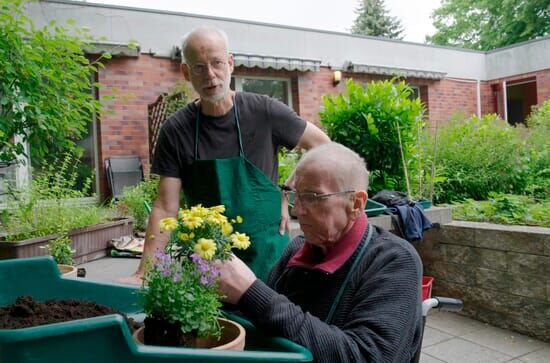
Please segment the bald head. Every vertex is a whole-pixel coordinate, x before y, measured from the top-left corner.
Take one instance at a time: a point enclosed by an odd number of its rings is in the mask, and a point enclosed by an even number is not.
[[[182,63],[186,63],[190,56],[189,49],[196,46],[200,44],[219,44],[220,47],[223,47],[223,52],[228,53],[229,46],[227,34],[224,31],[214,27],[209,27],[203,26],[194,29],[188,33],[184,35],[182,42],[181,53],[182,59]]]
[[[311,149],[301,158],[297,165],[296,170],[297,174],[302,169],[314,166],[324,172],[320,173],[325,177],[331,178],[341,190],[352,190],[359,191],[361,190],[368,191],[368,171],[364,160],[356,153],[350,149],[338,143],[327,143]]]

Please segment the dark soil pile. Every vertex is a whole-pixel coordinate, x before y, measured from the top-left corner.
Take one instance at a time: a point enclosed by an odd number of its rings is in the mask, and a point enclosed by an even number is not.
[[[43,302],[37,302],[30,296],[22,296],[17,298],[14,304],[0,307],[0,329],[16,329],[68,321],[112,314],[120,314],[124,316],[131,331],[135,329],[136,323],[116,310],[106,306],[98,304],[94,302],[78,300],[50,300]]]

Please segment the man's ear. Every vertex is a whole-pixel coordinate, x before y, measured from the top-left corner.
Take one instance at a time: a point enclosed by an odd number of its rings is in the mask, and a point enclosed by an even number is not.
[[[186,81],[190,81],[189,74],[189,69],[187,65],[188,64],[182,63],[180,65],[180,69],[182,73],[183,74]]]
[[[230,74],[232,74],[234,70],[234,57],[232,53],[229,53],[228,60],[229,67],[230,71]]]
[[[359,211],[363,212],[365,209],[368,198],[368,193],[365,191],[360,190],[362,191],[357,191],[355,192],[354,205],[353,204],[354,211]]]

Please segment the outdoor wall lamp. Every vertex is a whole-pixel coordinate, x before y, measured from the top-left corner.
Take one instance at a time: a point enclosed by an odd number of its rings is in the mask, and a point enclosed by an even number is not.
[[[332,75],[333,85],[334,86],[338,85],[341,81],[342,75],[341,71],[334,71]]]

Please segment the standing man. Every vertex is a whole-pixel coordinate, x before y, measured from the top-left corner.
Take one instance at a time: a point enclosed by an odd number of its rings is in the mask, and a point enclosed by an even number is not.
[[[288,243],[288,235],[285,230],[288,218],[287,204],[276,185],[278,168],[277,152],[281,145],[289,149],[296,147],[307,149],[331,141],[317,126],[303,120],[292,110],[280,102],[266,96],[230,90],[231,75],[234,69],[233,55],[228,52],[227,34],[217,28],[200,27],[187,34],[182,42],[182,59],[181,70],[186,80],[190,82],[200,97],[177,112],[168,119],[161,129],[152,166],[152,172],[161,176],[158,195],[149,218],[143,257],[153,256],[154,250],[165,248],[168,236],[159,232],[159,221],[163,218],[176,216],[179,208],[180,190],[184,191],[188,205],[202,204],[206,206],[225,204],[228,218],[242,217],[244,221],[238,229],[251,237],[252,246],[242,258],[260,278],[265,279],[270,269]],[[140,284],[146,258],[143,258],[135,274],[120,281]]]

